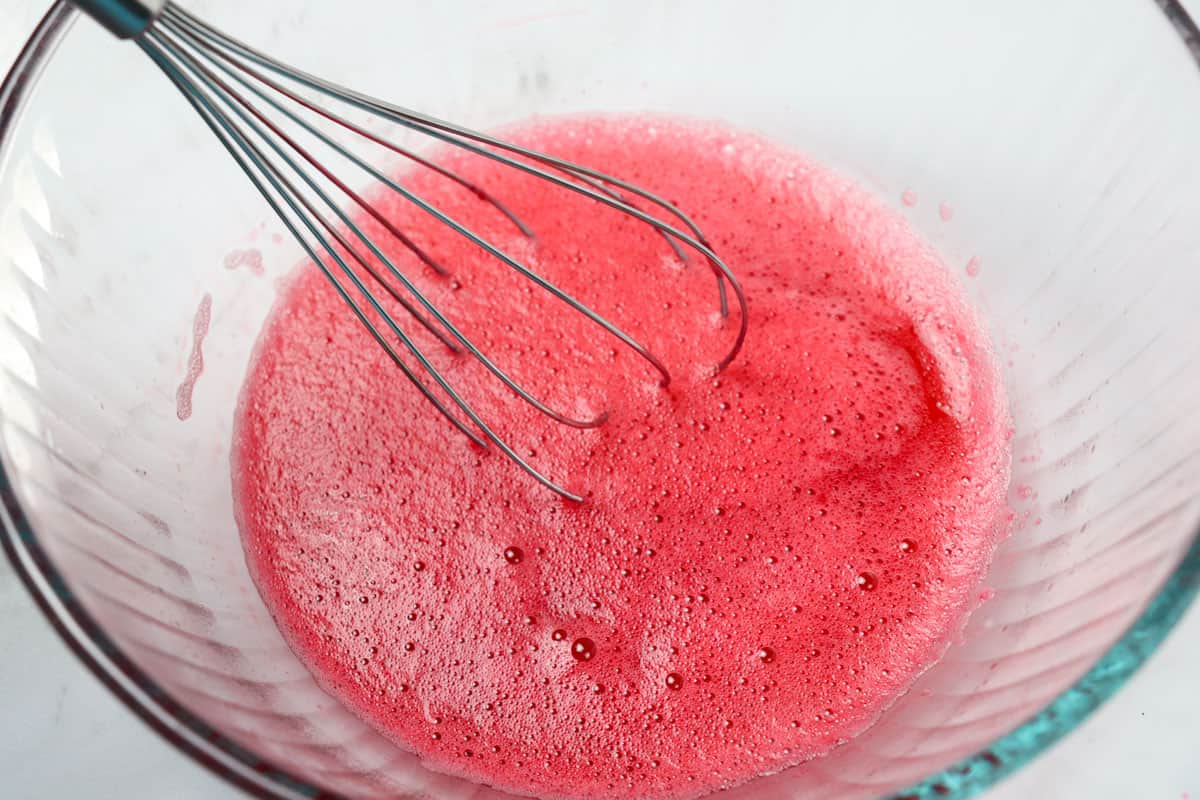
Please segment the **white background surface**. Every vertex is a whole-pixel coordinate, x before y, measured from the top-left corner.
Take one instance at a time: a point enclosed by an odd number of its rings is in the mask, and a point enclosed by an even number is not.
[[[40,615],[6,562],[0,559],[0,689],[0,798],[19,800],[74,798],[137,800],[236,800],[243,795],[183,756],[145,727],[72,657]],[[1200,797],[1200,610],[1194,607],[1149,664],[1116,697],[1050,753],[986,795],[986,800],[1181,800]],[[0,68],[6,69],[15,51],[46,5],[45,0],[0,0]],[[1200,9],[1200,0],[1190,0],[1193,13]]]

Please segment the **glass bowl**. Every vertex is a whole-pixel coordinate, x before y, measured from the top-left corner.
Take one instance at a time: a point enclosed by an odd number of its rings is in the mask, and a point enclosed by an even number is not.
[[[998,551],[981,604],[948,653],[871,730],[827,756],[736,788],[729,795],[742,798],[968,797],[1042,751],[1112,693],[1166,633],[1195,593],[1200,558],[1195,542],[1200,437],[1196,255],[1200,250],[1200,72],[1194,59],[1196,28],[1174,2],[1014,2],[986,5],[940,0],[896,4],[611,2],[448,2],[405,9],[377,0],[250,5],[214,0],[191,9],[238,36],[320,75],[473,127],[492,128],[535,114],[647,110],[719,118],[792,145],[856,178],[904,211],[957,271],[987,320],[1001,354],[1014,417],[1013,534]],[[6,551],[51,621],[96,674],[136,712],[190,755],[261,797],[506,797],[497,791],[428,770],[325,695],[283,642],[248,576],[232,511],[228,465],[234,405],[254,339],[298,251],[206,129],[135,47],[114,40],[60,3],[50,11],[0,90],[0,446]],[[187,375],[196,310],[207,303],[212,312],[191,417],[176,416],[176,391]],[[265,275],[222,265],[260,261]]]

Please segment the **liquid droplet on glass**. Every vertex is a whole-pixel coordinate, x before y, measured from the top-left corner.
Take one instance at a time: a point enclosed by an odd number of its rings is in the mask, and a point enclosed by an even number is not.
[[[902,553],[911,553],[916,551],[917,545],[913,539],[905,539],[901,540],[899,547]]]
[[[561,641],[565,639],[567,634],[565,630],[561,629],[557,629],[552,632],[551,636],[554,641]]]
[[[669,689],[674,690],[678,690],[682,688],[683,682],[682,676],[678,673],[673,672],[666,675],[666,684]]]
[[[510,546],[504,550],[503,555],[504,559],[510,564],[519,564],[523,559],[524,554],[522,548],[515,546]]]
[[[856,579],[856,585],[861,589],[865,591],[871,591],[875,589],[877,585],[877,578],[873,573],[867,572],[863,572],[858,575]]]
[[[775,651],[769,647],[760,647],[755,656],[764,663],[770,663],[774,661],[776,656]]]

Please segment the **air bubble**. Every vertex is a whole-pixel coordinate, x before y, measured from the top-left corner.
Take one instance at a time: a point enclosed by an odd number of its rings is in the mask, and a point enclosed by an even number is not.
[[[595,644],[590,638],[582,637],[573,642],[571,646],[571,654],[576,660],[585,662],[590,660],[595,656],[596,650]]]

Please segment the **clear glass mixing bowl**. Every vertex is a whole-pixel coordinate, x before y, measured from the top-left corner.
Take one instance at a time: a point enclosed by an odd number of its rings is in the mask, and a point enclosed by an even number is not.
[[[1031,757],[1102,702],[1153,648],[1195,592],[1200,428],[1197,299],[1200,294],[1200,71],[1185,43],[1196,30],[1173,3],[1010,0],[998,5],[939,0],[900,3],[454,2],[397,5],[379,0],[266,4],[203,0],[193,10],[235,33],[321,75],[471,126],[487,128],[535,114],[593,110],[654,110],[720,118],[790,143],[858,178],[903,209],[963,277],[999,345],[1015,421],[1014,532],[996,556],[984,602],[947,655],[866,734],[824,758],[736,789],[737,798],[966,797]],[[228,463],[234,403],[255,335],[298,251],[194,114],[133,46],[116,42],[60,5],[51,12],[0,94],[0,416],[6,549],[55,625],[111,689],[182,749],[264,797],[499,797],[495,791],[431,772],[326,697],[282,641],[248,576],[232,514]],[[186,374],[194,313],[207,295],[213,312],[191,418],[175,417],[176,389]],[[222,267],[233,250],[258,251],[267,276]]]

